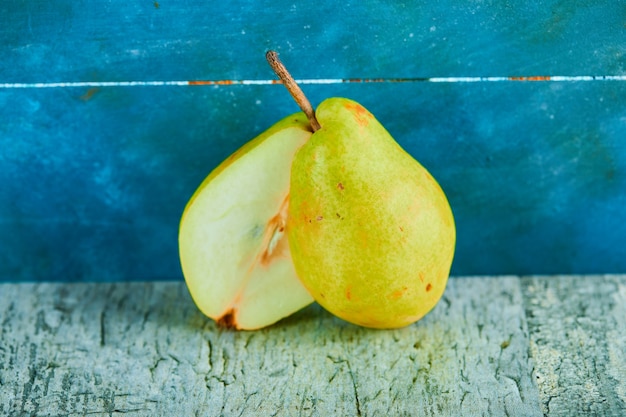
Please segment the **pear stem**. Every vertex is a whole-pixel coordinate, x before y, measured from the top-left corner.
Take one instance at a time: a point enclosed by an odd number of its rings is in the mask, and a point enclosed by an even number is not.
[[[314,132],[320,129],[321,127],[315,116],[315,112],[312,106],[295,80],[287,70],[283,63],[279,60],[277,52],[271,50],[266,53],[266,59],[271,67],[287,89],[298,105],[306,115]]]

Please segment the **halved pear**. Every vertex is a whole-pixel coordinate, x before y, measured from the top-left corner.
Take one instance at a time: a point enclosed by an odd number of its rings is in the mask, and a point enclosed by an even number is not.
[[[216,168],[201,184],[188,203],[181,219],[179,233],[179,255],[187,286],[196,305],[204,314],[216,320],[222,326],[240,329],[255,329],[270,325],[311,303],[313,299],[298,279],[293,265],[285,231],[288,210],[291,163],[296,152],[312,134],[308,120],[303,113],[297,113],[284,119],[242,147]]]

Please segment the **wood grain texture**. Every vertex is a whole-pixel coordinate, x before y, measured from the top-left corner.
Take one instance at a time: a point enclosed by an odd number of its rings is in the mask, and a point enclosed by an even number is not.
[[[542,400],[542,410],[546,415],[555,416],[587,415],[600,416],[623,416],[626,412],[626,279],[622,276],[608,276],[583,280],[570,277],[558,277],[552,280],[537,278],[525,278],[522,282],[530,339],[530,351],[536,367],[535,374]]]
[[[626,276],[598,276],[452,278],[442,301],[425,319],[404,329],[389,331],[366,330],[342,322],[314,305],[267,329],[254,332],[222,331],[198,312],[182,283],[54,284],[0,284],[0,414],[16,416],[95,415],[107,416],[204,415],[459,415],[558,416],[577,415],[620,416],[626,411],[626,331]]]
[[[182,283],[54,284],[4,284],[0,286],[0,387],[0,414],[17,416],[36,415],[166,416],[171,415],[434,415],[495,415],[526,416],[541,415],[539,397],[529,353],[529,334],[525,319],[520,281],[516,277],[452,279],[442,302],[420,323],[400,330],[376,331],[356,327],[336,319],[315,305],[267,329],[254,332],[222,331],[198,312]]]
[[[43,416],[294,415],[316,415],[549,416],[589,415],[620,416],[626,412],[626,313],[626,275],[616,276],[592,276],[452,278],[442,301],[425,319],[402,330],[378,331],[359,328],[340,321],[314,305],[265,330],[253,332],[223,331],[197,311],[182,283],[52,284],[0,284],[0,415]]]

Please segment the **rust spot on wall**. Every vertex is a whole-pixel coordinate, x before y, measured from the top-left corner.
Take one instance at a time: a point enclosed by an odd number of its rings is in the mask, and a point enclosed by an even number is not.
[[[83,94],[80,98],[81,100],[86,101],[90,100],[99,90],[99,88],[95,87],[88,89],[85,94]]]
[[[551,77],[549,76],[513,76],[508,78],[511,80],[514,81],[549,81]]]
[[[228,85],[239,84],[239,82],[232,80],[190,80],[186,83],[191,86],[206,85]]]

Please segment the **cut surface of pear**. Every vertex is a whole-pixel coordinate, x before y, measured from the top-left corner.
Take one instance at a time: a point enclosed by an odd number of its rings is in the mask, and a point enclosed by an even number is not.
[[[238,150],[220,165],[205,179],[187,204],[180,222],[179,235],[179,254],[184,276],[192,298],[200,310],[223,326],[241,329],[256,329],[272,324],[311,303],[313,299],[302,285],[295,273],[285,232],[289,201],[290,171],[294,153],[312,136],[305,114],[297,113],[282,120]]]
[[[454,219],[447,199],[439,185],[424,167],[403,150],[371,113],[358,103],[344,98],[330,98],[321,103],[315,113],[321,126],[297,152],[292,165],[288,227],[288,237],[295,268],[299,277],[318,303],[340,318],[362,326],[378,328],[398,328],[417,321],[431,310],[441,297],[445,289],[454,253],[455,241]]]

